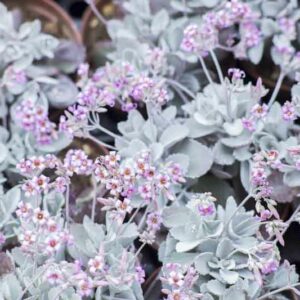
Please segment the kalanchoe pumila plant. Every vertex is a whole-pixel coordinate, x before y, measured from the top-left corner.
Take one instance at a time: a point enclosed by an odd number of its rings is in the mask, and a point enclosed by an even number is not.
[[[267,221],[261,217],[255,216],[253,211],[246,211],[244,207],[238,206],[232,197],[228,198],[224,208],[215,204],[216,199],[209,193],[192,195],[190,200],[185,207],[176,207],[166,208],[163,215],[164,224],[169,228],[169,234],[166,241],[160,247],[160,257],[164,264],[162,282],[169,299],[175,299],[176,294],[184,298],[190,294],[191,299],[230,299],[234,297],[238,299],[267,299],[269,294],[272,295],[285,289],[292,289],[298,285],[298,277],[294,268],[285,262],[280,266],[280,255],[276,244],[277,240],[282,241],[282,235],[287,225],[279,220],[275,219]],[[267,230],[267,236],[263,231],[263,226]],[[285,280],[281,277],[286,276]]]
[[[298,82],[291,88],[291,99],[277,99],[283,77],[298,70],[298,56],[293,43],[296,38],[297,6],[293,1],[277,16],[278,6],[271,1],[171,1],[164,3],[159,1],[131,0],[123,3],[125,17],[121,20],[106,21],[93,1],[89,0],[93,11],[107,27],[113,48],[106,64],[94,70],[87,64],[81,64],[77,71],[76,84],[51,68],[39,65],[47,58],[54,57],[52,67],[60,60],[55,56],[58,40],[40,32],[39,22],[27,23],[16,29],[12,27],[11,16],[1,5],[2,23],[9,24],[10,32],[3,26],[0,37],[4,43],[1,84],[4,127],[0,132],[0,169],[6,175],[0,178],[0,299],[21,299],[171,300],[288,299],[289,293],[299,294],[299,279],[294,266],[284,259],[280,249],[288,243],[286,232],[291,224],[299,221],[300,206],[294,201],[294,211],[290,216],[282,213],[279,202],[293,202],[300,192],[300,151],[297,120],[300,114]],[[232,67],[224,72],[221,61],[224,51],[232,52],[236,58],[258,62],[269,37],[273,38],[272,57],[281,69],[276,87],[271,92],[265,88],[260,77],[250,84],[244,70]],[[156,277],[161,287],[161,296],[152,296],[147,257],[147,251],[154,251],[159,257],[161,268]],[[72,148],[53,155],[75,138],[84,138],[100,145],[104,153],[87,153],[82,149]],[[115,125],[116,130],[106,127],[105,120],[107,111],[122,109],[127,118]],[[67,108],[57,125],[49,112],[49,106]],[[74,69],[63,66],[64,73]],[[19,178],[11,180],[13,171]],[[80,195],[74,192],[76,188],[82,191]],[[108,137],[105,141],[99,131]]]

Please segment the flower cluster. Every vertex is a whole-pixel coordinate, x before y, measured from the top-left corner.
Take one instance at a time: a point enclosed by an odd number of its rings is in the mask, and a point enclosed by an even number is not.
[[[227,47],[233,51],[237,57],[243,58],[246,57],[246,52],[248,48],[251,48],[259,44],[261,35],[260,31],[256,24],[258,17],[251,9],[249,5],[236,0],[232,1],[228,1],[225,6],[213,12],[209,12],[203,16],[203,20],[200,26],[192,24],[187,27],[184,32],[184,37],[181,46],[183,50],[203,56],[207,56],[208,52],[219,46],[219,35],[222,30],[229,28],[235,25],[239,25],[239,43],[235,45],[232,44],[232,36],[227,41]]]
[[[162,283],[165,287],[161,291],[167,296],[166,300],[187,299],[194,300],[201,299],[203,295],[200,293],[198,293],[192,289],[199,276],[199,275],[193,267],[189,267],[187,270],[183,270],[181,265],[174,263],[169,263],[164,266],[163,270],[163,274],[161,278]]]
[[[39,207],[35,208],[28,202],[20,202],[16,213],[21,223],[21,229],[18,237],[21,244],[21,250],[31,255],[36,255],[53,256],[58,253],[58,251],[66,245],[72,244],[73,238],[68,231],[69,230],[64,229],[62,219],[50,216],[48,210],[41,210]]]
[[[143,206],[144,205],[151,202],[157,206],[158,197],[161,194],[165,195],[167,199],[172,200],[176,199],[172,190],[172,185],[176,185],[185,182],[182,172],[179,165],[174,163],[167,163],[166,165],[157,167],[152,160],[150,152],[146,151],[142,151],[135,159],[130,159],[126,160],[120,164],[120,157],[116,152],[112,152],[108,155],[101,157],[97,160],[97,166],[95,170],[95,175],[97,180],[106,186],[112,196],[116,197],[121,196],[129,199],[138,194],[141,198]]]
[[[52,122],[49,119],[47,110],[42,106],[35,103],[31,100],[24,100],[17,106],[16,111],[16,120],[25,131],[32,133],[34,137],[39,144],[48,144],[57,138],[56,125]]]

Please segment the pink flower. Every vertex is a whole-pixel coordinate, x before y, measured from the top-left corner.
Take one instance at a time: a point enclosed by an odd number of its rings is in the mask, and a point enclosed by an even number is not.
[[[136,266],[135,270],[136,272],[136,277],[135,275],[137,282],[141,284],[144,283],[145,279],[145,273],[144,269],[140,266]]]
[[[162,222],[162,218],[160,213],[156,212],[151,212],[147,217],[147,221],[148,229],[155,232],[159,230],[161,226]]]
[[[282,118],[286,121],[293,121],[297,118],[296,114],[296,110],[294,106],[290,101],[286,101],[282,107]]]
[[[259,105],[261,104],[256,104],[256,106],[255,104],[251,110],[251,113],[254,117],[259,118],[264,118],[267,114],[268,110],[268,106],[265,104]]]
[[[49,219],[47,222],[47,228],[48,232],[53,233],[58,231],[58,226],[57,222],[53,219]]]
[[[152,195],[152,188],[150,183],[146,183],[138,187],[138,192],[139,190],[140,195],[143,199],[147,200],[151,199]]]
[[[89,69],[89,65],[87,63],[83,63],[79,65],[77,72],[78,75],[82,77],[87,76],[88,74]]]
[[[127,166],[123,167],[120,171],[120,175],[121,174],[123,179],[126,181],[130,181],[132,180],[134,176],[134,172],[133,168],[129,166]]]
[[[265,183],[267,176],[265,172],[264,168],[259,168],[253,168],[252,172],[251,173],[251,181],[256,185],[263,185]]]
[[[168,175],[162,174],[160,174],[156,177],[158,186],[161,189],[168,189],[170,185],[170,179]]]
[[[184,279],[183,281],[184,276],[183,274],[177,271],[171,271],[169,274],[168,279],[167,277],[168,281],[168,285],[169,284],[172,286],[179,287],[183,285],[184,283]]]
[[[37,177],[36,176],[32,178],[32,183],[39,192],[47,192],[49,184],[50,178],[43,175],[41,175]]]
[[[213,214],[215,212],[215,208],[214,204],[210,202],[203,201],[199,204],[198,205],[198,210],[200,214],[200,215],[204,216],[208,216]]]
[[[17,216],[24,219],[27,219],[31,216],[33,212],[33,208],[31,204],[30,203],[26,203],[22,201],[18,204],[18,209],[16,211]]]
[[[245,73],[244,71],[237,68],[230,68],[228,71],[228,75],[231,75],[233,80],[236,81],[241,79],[245,77]]]
[[[56,191],[60,193],[64,193],[66,190],[68,183],[68,182],[65,177],[60,176],[56,178],[54,183],[54,187]]]
[[[2,244],[3,246],[6,241],[6,238],[4,234],[1,232],[0,233],[0,249],[2,246]]]
[[[121,212],[122,215],[126,215],[124,214],[129,213],[132,211],[132,206],[130,204],[130,200],[127,198],[126,197],[123,201],[117,200],[115,205],[118,211]]]
[[[37,224],[42,225],[46,224],[46,223],[48,220],[49,216],[48,212],[44,211],[43,212],[40,208],[36,208],[35,210],[34,208],[33,217],[33,222]]]
[[[35,242],[37,237],[35,233],[32,232],[34,231],[27,230],[25,231],[19,235],[19,241],[21,242],[21,246],[22,248],[27,250],[29,246],[33,245]]]
[[[271,218],[272,217],[272,213],[268,210],[266,209],[260,212],[260,217],[261,221],[265,221]]]
[[[31,181],[29,181],[25,182],[22,186],[22,190],[25,192],[25,196],[28,197],[34,196],[37,195],[39,191],[37,186]]]
[[[54,236],[47,237],[45,241],[46,247],[46,253],[51,254],[53,254],[59,250],[61,245],[59,236],[55,235],[52,235]]]
[[[278,269],[279,265],[279,262],[278,261],[273,259],[269,259],[268,261],[262,263],[261,271],[263,275],[269,274],[274,272]]]
[[[79,281],[77,285],[77,292],[78,292],[80,296],[85,297],[91,296],[93,294],[93,290],[94,286],[93,281],[90,277],[87,277],[80,280]]]
[[[98,255],[94,257],[96,258],[91,259],[88,261],[89,271],[93,274],[98,273],[96,272],[102,271],[104,270],[105,264],[103,256]]]
[[[244,128],[251,132],[255,131],[255,127],[254,120],[250,118],[246,119],[248,118],[242,118],[242,124]]]
[[[63,276],[62,274],[59,270],[55,270],[51,269],[47,271],[45,275],[46,280],[52,285],[58,285],[62,283],[63,281]]]
[[[116,151],[111,151],[109,154],[104,157],[105,162],[107,163],[109,167],[115,167],[117,166],[119,161],[120,161],[120,155],[115,152]]]
[[[120,192],[121,194],[122,188],[122,184],[120,180],[116,179],[112,178],[114,179],[109,179],[106,184],[106,189],[110,191],[110,194],[115,196],[119,194]]]

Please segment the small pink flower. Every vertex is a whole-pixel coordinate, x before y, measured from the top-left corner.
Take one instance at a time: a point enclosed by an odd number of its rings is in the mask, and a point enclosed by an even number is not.
[[[245,73],[244,71],[237,68],[230,68],[228,71],[228,75],[231,75],[233,80],[236,80],[234,81],[241,79],[245,77]]]
[[[244,128],[251,132],[255,131],[255,124],[253,119],[249,118],[248,119],[246,118],[242,118],[242,124]]]
[[[143,199],[147,200],[151,199],[152,194],[152,190],[151,185],[150,183],[146,183],[138,187],[138,192],[139,190],[140,195]]]
[[[290,101],[286,101],[282,107],[282,118],[286,121],[293,121],[297,118],[296,114],[296,110],[294,106]]]
[[[47,228],[48,232],[52,233],[57,232],[59,227],[58,226],[57,222],[53,219],[49,219],[47,222]]]
[[[127,167],[123,167],[120,172],[120,175],[121,173],[123,179],[126,181],[131,181],[134,175],[134,170],[129,166],[125,166]]]
[[[184,277],[182,273],[176,271],[172,271],[169,273],[168,282],[171,286],[180,287],[184,284]]]
[[[120,155],[113,151],[112,151],[108,154],[110,155],[106,155],[105,158],[104,157],[106,163],[111,167],[116,167],[118,163],[120,160]]]
[[[39,190],[37,186],[31,181],[27,181],[22,185],[22,189],[25,193],[25,196],[28,197],[34,196],[38,194]]]
[[[40,175],[40,176],[32,178],[32,182],[36,188],[39,192],[47,192],[49,184],[50,178],[43,175]]]
[[[145,273],[144,269],[140,266],[138,266],[135,268],[136,274],[135,279],[136,277],[137,282],[141,284],[145,282]]]
[[[93,293],[93,289],[94,287],[93,280],[89,277],[82,279],[78,282],[77,286],[79,295],[83,297],[87,297],[92,295]]]
[[[268,110],[268,106],[265,104],[259,105],[261,104],[256,104],[256,106],[255,104],[251,110],[251,113],[254,117],[259,118],[264,118],[267,114]]]
[[[89,67],[90,66],[86,63],[81,63],[83,64],[80,64],[78,68],[77,73],[79,76],[84,77],[88,75]]]
[[[126,213],[130,213],[132,210],[132,208],[130,204],[130,200],[127,198],[126,197],[123,201],[117,200],[115,205],[118,211],[125,215]]]
[[[42,225],[46,224],[46,223],[48,220],[49,216],[48,212],[44,211],[43,212],[40,208],[36,208],[35,210],[34,208],[33,217],[33,222],[37,224]]]
[[[31,204],[30,203],[26,203],[22,201],[18,204],[18,209],[16,211],[17,216],[24,219],[27,219],[31,216],[33,212],[33,208]]]
[[[33,156],[34,157],[30,157],[30,159],[33,169],[36,170],[42,171],[46,166],[44,157],[40,156],[39,157]]]
[[[210,202],[203,201],[199,204],[198,205],[198,210],[200,214],[200,215],[204,216],[208,216],[213,214],[215,212],[215,208],[214,204]]]
[[[106,189],[110,191],[110,194],[115,196],[119,194],[120,192],[121,194],[122,188],[122,183],[117,179],[113,179],[115,178],[108,180],[106,184]]]
[[[160,174],[156,177],[158,186],[161,189],[168,189],[170,185],[170,179],[168,175],[162,174]]]
[[[96,258],[91,259],[88,261],[89,271],[93,274],[98,273],[96,272],[102,271],[104,270],[105,264],[103,256],[98,255],[94,257]]]
[[[147,217],[147,223],[149,230],[154,231],[154,232],[159,230],[161,226],[162,222],[162,218],[160,213],[156,212],[152,212],[154,213],[150,213]]]
[[[51,269],[47,271],[45,275],[46,280],[52,285],[58,285],[62,283],[63,281],[63,277],[62,273],[58,270],[53,270]]]
[[[251,180],[254,184],[259,185],[263,185],[265,183],[267,176],[265,172],[264,168],[254,168],[251,173]]]
[[[271,211],[270,211],[266,209],[260,212],[260,217],[261,221],[265,221],[271,218],[272,216],[272,215]]]
[[[37,236],[32,231],[28,230],[25,231],[19,235],[19,240],[21,243],[22,248],[27,249],[29,245],[30,246],[35,243]]]
[[[6,241],[5,235],[1,232],[0,233],[0,248],[3,246]]]
[[[68,182],[65,177],[60,176],[55,179],[54,186],[55,190],[60,193],[64,193],[66,190],[68,183]]]
[[[279,262],[277,260],[271,259],[267,261],[262,263],[262,265],[261,270],[262,274],[266,275],[267,274],[273,273],[277,270],[279,266]]]
[[[46,247],[46,253],[48,253],[50,255],[55,253],[59,250],[61,245],[59,236],[54,235],[54,236],[47,237],[45,241]]]

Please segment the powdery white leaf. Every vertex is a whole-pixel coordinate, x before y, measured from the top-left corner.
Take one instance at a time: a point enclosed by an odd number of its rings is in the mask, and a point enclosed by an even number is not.
[[[261,61],[263,53],[264,48],[264,44],[262,40],[259,44],[253,47],[248,50],[248,55],[250,60],[253,64],[257,64]]]
[[[288,185],[290,187],[300,187],[300,171],[296,170],[289,172],[284,174],[283,180],[284,184]]]
[[[236,119],[235,121],[231,123],[227,122],[226,121],[223,125],[224,130],[231,136],[237,136],[241,134],[243,132],[244,128],[242,124],[242,123],[241,119]]]
[[[220,296],[222,296],[224,293],[226,289],[226,287],[220,281],[216,280],[211,280],[206,284],[208,291],[215,295]]]
[[[233,156],[233,149],[226,146],[222,143],[219,140],[215,145],[213,149],[213,152],[214,160],[217,164],[224,165],[231,165],[233,164],[235,160]]]
[[[157,129],[156,127],[151,120],[147,120],[144,125],[143,127],[143,131],[144,135],[148,138],[150,142],[156,142],[157,136]]]
[[[199,240],[195,240],[197,241],[190,241],[178,242],[176,245],[176,251],[180,253],[189,251],[193,249],[199,245],[201,241]]]
[[[183,142],[176,146],[173,152],[181,153],[186,155],[189,157],[190,161],[189,167],[186,176],[192,178],[196,178],[202,176],[207,173],[210,169],[213,163],[213,155],[211,149],[204,145],[194,140],[188,140]]]
[[[183,173],[186,173],[188,170],[190,162],[189,157],[187,155],[179,153],[175,154],[173,154],[167,157],[166,162],[171,162],[179,164]]]
[[[165,148],[168,148],[172,146],[181,141],[187,137],[189,133],[189,131],[187,127],[183,125],[172,125],[166,128],[162,134],[159,140],[161,144],[163,144]]]
[[[168,25],[169,21],[169,16],[168,12],[164,9],[162,9],[155,14],[152,20],[151,27],[151,31],[154,36],[158,36],[159,34],[163,32]]]
[[[199,274],[204,275],[205,275],[209,274],[210,270],[210,269],[207,263],[214,257],[214,254],[212,253],[208,253],[208,252],[206,253],[200,253],[196,258],[194,264],[195,262],[195,267]]]

